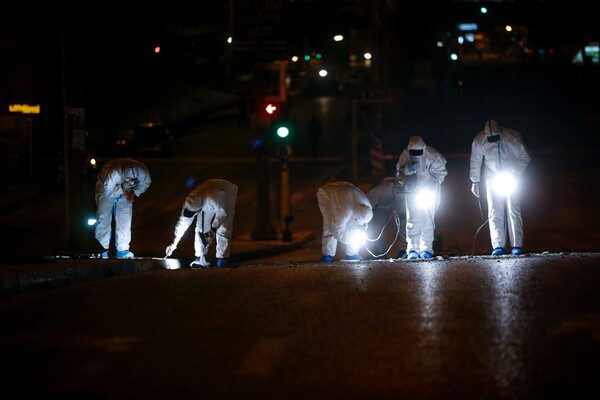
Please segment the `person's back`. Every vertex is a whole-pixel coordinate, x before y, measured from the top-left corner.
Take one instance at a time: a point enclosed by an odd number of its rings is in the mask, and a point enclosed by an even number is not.
[[[326,262],[331,262],[336,252],[338,241],[346,245],[346,255],[348,259],[363,259],[358,253],[360,247],[349,242],[351,232],[357,229],[364,230],[373,217],[371,205],[365,193],[355,185],[344,181],[329,182],[317,190],[317,198],[320,210],[323,217],[322,260]]]
[[[340,209],[352,209],[354,205],[362,203],[366,204],[370,204],[370,203],[365,193],[359,188],[353,184],[345,181],[337,181],[333,182],[329,182],[322,187],[332,199],[334,207]]]
[[[227,180],[215,178],[216,179],[207,179],[199,185],[188,195],[189,203],[195,205],[196,210],[204,207],[208,211],[214,211],[220,208],[226,208],[234,193],[237,193],[238,186]]]

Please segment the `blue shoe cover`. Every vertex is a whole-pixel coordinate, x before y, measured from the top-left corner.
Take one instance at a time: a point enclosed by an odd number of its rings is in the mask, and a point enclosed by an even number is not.
[[[410,251],[408,254],[407,258],[410,259],[419,259],[420,256],[419,255],[416,251]]]
[[[333,256],[327,255],[323,255],[322,257],[322,261],[327,263],[331,263],[333,260]]]
[[[426,259],[430,259],[434,256],[429,252],[427,251],[423,251],[421,254],[421,258]]]
[[[134,258],[134,254],[130,251],[129,250],[125,250],[123,251],[117,251],[117,258],[121,259],[125,259]]]
[[[512,254],[515,255],[520,255],[524,254],[524,252],[522,248],[518,247],[514,247],[513,249],[512,247]]]
[[[497,248],[496,248],[492,251],[491,255],[497,256],[501,255],[505,255],[506,253],[505,249],[500,247]]]
[[[107,259],[109,258],[108,253],[108,251],[105,251],[101,253],[101,258],[103,259]]]
[[[344,260],[362,260],[364,259],[360,254],[357,254],[353,255],[347,255],[345,258],[344,256]]]
[[[226,258],[218,258],[216,264],[217,267],[221,267],[225,265],[229,264],[229,260]]]

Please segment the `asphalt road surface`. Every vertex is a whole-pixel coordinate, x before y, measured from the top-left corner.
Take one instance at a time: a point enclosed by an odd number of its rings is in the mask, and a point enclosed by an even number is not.
[[[600,366],[598,335],[600,327],[600,272],[597,252],[494,257],[486,256],[422,260],[370,261],[326,264],[248,265],[238,268],[165,270],[130,275],[16,295],[0,300],[0,347],[2,371],[0,381],[3,391],[20,397],[116,399],[154,399],[177,398],[212,399],[441,399],[544,399],[551,398],[598,399]]]

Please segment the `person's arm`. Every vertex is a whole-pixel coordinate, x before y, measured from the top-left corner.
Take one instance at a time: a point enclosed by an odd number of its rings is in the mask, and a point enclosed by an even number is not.
[[[522,141],[516,145],[515,152],[515,164],[513,168],[513,173],[519,176],[524,172],[531,160],[531,157],[524,143]]]
[[[483,161],[483,150],[477,141],[477,137],[473,142],[471,147],[470,164],[470,179],[472,183],[479,183],[481,179],[481,168]]]
[[[181,213],[175,226],[174,233],[174,237],[172,243],[167,247],[165,252],[167,257],[171,255],[176,248],[179,242],[189,227],[192,223],[194,218],[198,213],[191,210],[186,207],[186,202],[184,202]]]
[[[334,219],[333,234],[334,238],[343,243],[347,243],[347,239],[345,236],[346,227],[349,220],[352,214],[352,210],[343,210],[338,208],[334,210]]]
[[[480,197],[480,190],[481,168],[483,161],[483,149],[477,141],[478,136],[472,141],[470,160],[470,169],[471,191],[475,197]]]
[[[399,157],[396,167],[397,175],[401,173],[405,175],[409,175],[415,172],[411,169],[413,168],[408,168],[408,166],[411,165],[411,159],[409,154],[407,150],[403,150]]]
[[[448,173],[446,167],[447,161],[440,153],[436,153],[430,166],[429,171],[432,176],[436,179],[439,185],[441,185]]]
[[[105,195],[109,197],[116,198],[120,197],[124,194],[124,190],[122,186],[122,178],[120,174],[117,170],[113,170],[108,172],[104,178],[103,183]]]
[[[138,182],[136,186],[132,188],[132,192],[138,197],[142,194],[148,189],[151,184],[151,176],[148,169],[140,167],[139,170]]]

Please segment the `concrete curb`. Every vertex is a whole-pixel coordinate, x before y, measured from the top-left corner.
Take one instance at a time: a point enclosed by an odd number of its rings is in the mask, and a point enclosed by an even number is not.
[[[0,298],[39,289],[58,287],[64,285],[89,281],[141,272],[148,272],[161,269],[169,270],[182,268],[181,260],[174,258],[167,259],[157,258],[110,259],[78,258],[53,258],[45,262],[17,265],[0,265]],[[233,264],[252,259],[269,256],[297,249],[314,237],[313,232],[300,232],[295,234],[293,242],[284,242],[280,240],[258,241],[252,241],[250,235],[240,237],[245,244],[238,247],[237,251],[231,255],[230,259]]]
[[[24,267],[22,273],[0,279],[0,295],[5,296],[29,291],[37,289],[57,287],[63,285],[83,282],[116,276],[120,276],[138,272],[147,272],[158,269],[167,269],[167,261],[158,259],[131,259],[127,260],[60,260],[55,263],[44,264],[39,268],[29,271]]]

